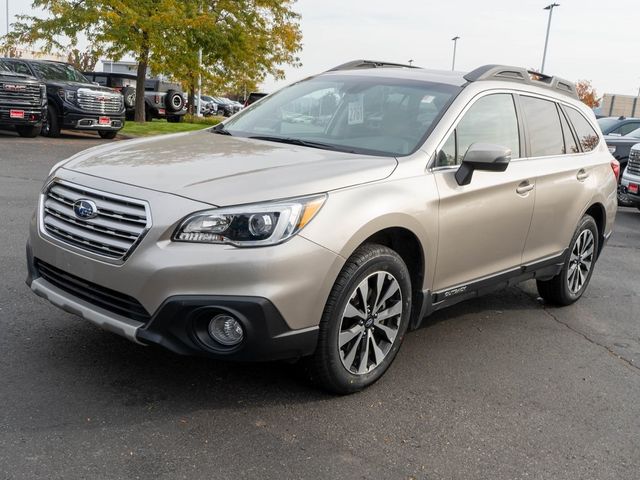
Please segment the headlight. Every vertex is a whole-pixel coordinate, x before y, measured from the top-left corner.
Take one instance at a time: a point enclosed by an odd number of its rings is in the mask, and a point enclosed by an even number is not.
[[[614,154],[616,150],[616,146],[608,146],[608,149],[611,154]]]
[[[186,218],[173,235],[173,241],[220,244],[229,244],[240,247],[248,247],[274,245],[285,241],[297,233],[309,223],[321,208],[327,197],[325,194],[273,202],[254,204],[209,210],[196,213]]]
[[[74,103],[76,99],[76,91],[61,89],[59,89],[58,92],[59,96],[67,101],[71,103]]]

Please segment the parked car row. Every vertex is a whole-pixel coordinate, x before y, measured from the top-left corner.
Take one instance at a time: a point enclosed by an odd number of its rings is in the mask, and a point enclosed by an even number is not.
[[[244,105],[240,103],[224,97],[217,97],[206,95],[201,95],[201,112],[204,116],[217,115],[222,115],[226,117],[230,117],[244,108]],[[200,99],[196,94],[195,101],[195,105],[197,106]]]
[[[187,111],[187,96],[182,90],[179,84],[157,79],[145,79],[145,116],[147,120],[165,118],[170,122],[180,122]],[[105,87],[109,87],[123,94],[127,120],[133,120],[135,112],[136,86],[136,75],[128,74],[104,72],[84,72],[85,76],[91,81]]]
[[[77,130],[90,130],[97,131],[102,138],[114,138],[119,130],[124,126],[124,112],[123,99],[120,93],[108,88],[104,88],[93,84],[71,65],[59,62],[6,58],[1,61],[12,71],[35,77],[45,84],[47,95],[47,114],[42,126],[42,134],[51,137],[58,137],[62,128]]]
[[[34,137],[40,134],[51,137],[59,137],[61,129],[96,131],[102,138],[113,139],[125,123],[125,119],[134,119],[136,92],[136,75],[101,72],[81,72],[68,63],[43,60],[30,60],[19,58],[0,58],[0,126],[14,127],[21,136]],[[180,122],[187,111],[187,97],[178,84],[156,79],[145,79],[145,113],[147,119],[163,118],[170,122]]]
[[[640,197],[638,197],[638,186],[640,182],[640,118],[620,117],[604,117],[597,120],[605,139],[609,152],[619,161],[621,173],[618,191],[618,203],[622,206],[633,206],[640,207]]]

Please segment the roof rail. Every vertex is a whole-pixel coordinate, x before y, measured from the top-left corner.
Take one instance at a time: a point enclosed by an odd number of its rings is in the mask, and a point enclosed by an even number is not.
[[[470,82],[486,80],[498,80],[519,82],[556,90],[574,98],[578,98],[576,88],[574,83],[564,79],[555,76],[551,76],[534,71],[519,67],[500,65],[484,65],[464,75],[465,79]]]
[[[373,60],[360,60],[352,61],[339,65],[328,70],[329,71],[335,71],[356,69],[363,68],[380,68],[397,67],[412,68],[417,69],[421,67],[409,65],[389,62]]]

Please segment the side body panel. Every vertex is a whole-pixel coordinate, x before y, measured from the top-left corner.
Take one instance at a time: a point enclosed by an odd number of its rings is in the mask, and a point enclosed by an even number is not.
[[[534,208],[534,193],[530,191],[520,195],[515,191],[522,182],[534,183],[531,173],[522,162],[513,161],[504,172],[488,172],[476,171],[469,185],[459,186],[454,177],[455,169],[434,172],[440,196],[438,255],[433,290],[440,290],[458,285],[518,266],[520,262]]]

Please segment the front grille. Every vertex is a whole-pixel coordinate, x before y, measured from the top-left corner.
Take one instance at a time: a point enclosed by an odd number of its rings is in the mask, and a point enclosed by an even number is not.
[[[40,105],[42,102],[41,90],[39,85],[25,84],[20,84],[9,82],[0,83],[0,103],[4,106],[29,106]],[[5,85],[14,88],[13,85],[21,89],[19,90],[6,90]]]
[[[629,156],[628,162],[626,167],[628,172],[634,175],[640,176],[640,150],[636,150],[632,149]]]
[[[145,323],[150,319],[150,315],[142,305],[134,298],[125,294],[106,288],[85,280],[39,260],[35,259],[35,266],[38,273],[41,277],[58,288],[74,296],[91,304],[121,316]]]
[[[122,95],[118,93],[104,92],[87,89],[79,89],[77,93],[77,102],[81,109],[89,112],[103,114],[116,114],[120,112],[122,108]]]
[[[115,259],[123,259],[133,250],[150,225],[150,216],[146,204],[140,201],[90,189],[64,182],[53,182],[44,193],[42,209],[42,227],[47,234],[59,240],[76,247],[90,252]],[[74,210],[74,204],[81,200],[87,200],[95,204],[97,216],[88,219],[77,216]]]

